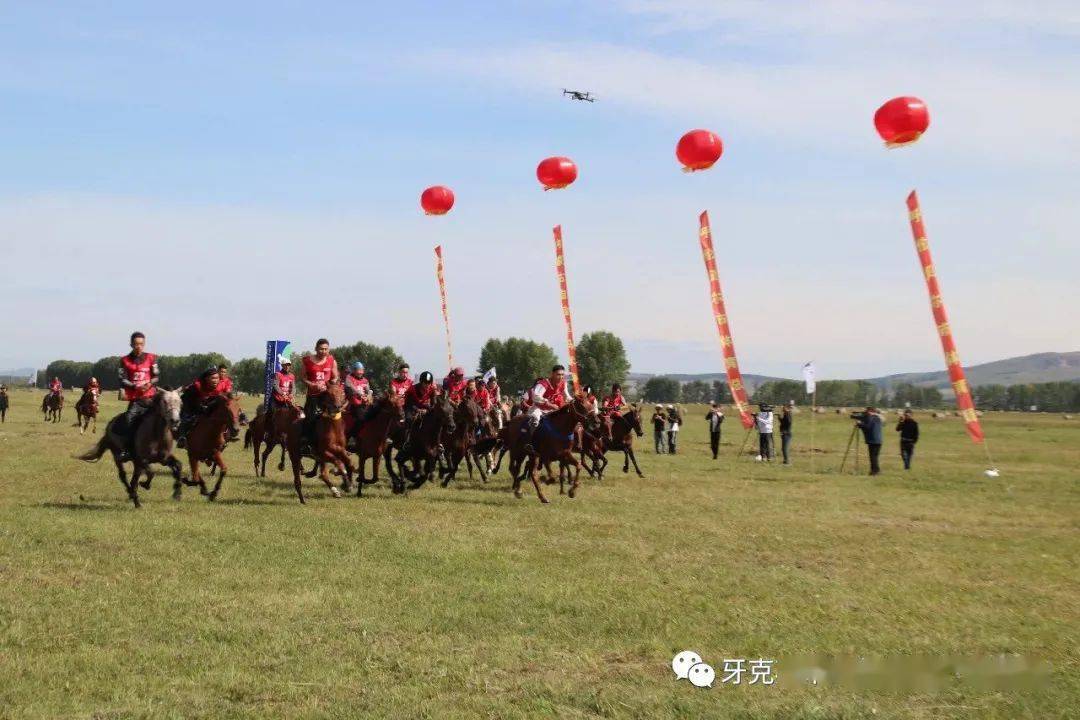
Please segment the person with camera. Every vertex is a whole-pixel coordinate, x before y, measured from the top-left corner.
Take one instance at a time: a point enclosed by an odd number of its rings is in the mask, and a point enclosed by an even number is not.
[[[759,454],[757,459],[760,460],[771,462],[773,455],[774,442],[773,435],[773,427],[774,421],[773,406],[764,403],[759,405],[759,412],[753,415],[754,424],[759,434]]]
[[[856,420],[857,427],[862,431],[868,450],[871,476],[880,474],[879,457],[883,441],[882,419],[875,408],[868,406],[864,412],[851,414],[852,419]]]
[[[663,406],[658,404],[652,417],[652,421],[654,433],[655,454],[666,454],[666,435],[665,431],[667,423],[667,417],[664,411]]]
[[[912,410],[906,409],[896,427],[896,431],[900,433],[900,452],[905,470],[910,470],[915,446],[919,438],[919,424],[914,420]]]
[[[722,424],[724,420],[724,414],[717,403],[713,402],[710,410],[705,417],[709,425],[710,443],[713,460],[717,459],[720,445]]]

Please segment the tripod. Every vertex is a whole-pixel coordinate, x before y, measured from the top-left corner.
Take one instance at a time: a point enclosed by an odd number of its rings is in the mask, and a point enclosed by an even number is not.
[[[854,471],[857,475],[859,471],[858,435],[860,429],[858,425],[857,425],[852,428],[852,430],[840,468],[840,472],[843,473],[847,458],[854,444],[855,448]]]

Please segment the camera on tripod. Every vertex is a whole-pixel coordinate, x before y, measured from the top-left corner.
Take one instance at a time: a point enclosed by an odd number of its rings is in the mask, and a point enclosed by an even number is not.
[[[864,411],[858,411],[856,412],[850,413],[849,417],[853,420],[859,421],[861,422],[866,417],[867,413]]]

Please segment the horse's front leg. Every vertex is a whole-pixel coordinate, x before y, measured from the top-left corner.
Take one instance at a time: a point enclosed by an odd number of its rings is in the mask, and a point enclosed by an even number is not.
[[[204,496],[208,495],[208,489],[201,475],[200,467],[200,463],[189,448],[187,455],[192,476],[189,484],[194,485],[198,485],[200,489],[200,494]]]
[[[581,466],[571,454],[569,457],[569,463],[574,467],[574,474],[568,494],[568,497],[572,499],[576,496],[577,491],[580,486],[580,478]]]
[[[281,448],[280,456],[278,466],[278,470],[282,472],[285,468],[286,444],[283,440],[277,444],[279,444]],[[265,459],[264,457],[263,471],[263,475],[265,478]]]
[[[641,478],[645,477],[640,468],[636,460],[636,457],[632,446],[626,448],[626,450],[637,474]]]
[[[365,468],[367,463],[367,459],[361,447],[358,455],[356,471],[357,490],[356,497],[362,497],[362,488],[365,482]],[[349,492],[351,489],[351,483],[347,481],[342,487],[343,492]],[[374,458],[373,463],[374,466]]]
[[[346,468],[335,455],[328,451],[324,457],[323,461],[316,466],[319,468],[319,477],[330,490],[332,495],[336,498],[341,498],[341,491],[335,486],[330,478],[330,466],[332,465],[338,469],[346,478],[346,482],[351,482],[351,462],[348,468],[349,473],[346,473]]]
[[[227,467],[222,456],[221,449],[215,449],[213,456],[213,461],[219,470],[216,482],[213,489],[208,496],[208,501],[213,501],[215,500],[222,485],[223,480],[227,472]]]
[[[299,450],[289,446],[289,453],[294,479],[294,487],[301,505],[306,503],[302,490],[301,469],[301,459]]]
[[[133,503],[136,508],[140,507],[139,499],[136,492],[132,489],[132,485],[128,483],[126,470],[120,456],[118,451],[112,450],[112,455],[118,471],[118,477],[126,493]]]
[[[550,503],[544,495],[539,482],[538,475],[540,468],[539,460],[534,458],[530,463],[529,469],[530,477],[540,501],[545,504]],[[550,478],[550,467],[545,466],[549,476]]]
[[[172,498],[177,501],[181,499],[182,477],[182,467],[180,461],[174,456],[170,455],[164,464],[170,468],[174,479],[173,491]]]

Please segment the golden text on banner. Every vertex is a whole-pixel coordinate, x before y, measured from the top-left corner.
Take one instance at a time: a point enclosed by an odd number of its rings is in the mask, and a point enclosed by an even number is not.
[[[748,396],[742,380],[737,361],[730,328],[728,321],[718,274],[708,215],[707,211],[700,214],[699,239],[708,280],[712,308],[719,336],[729,388],[735,405],[740,415],[740,420],[744,428],[749,430],[753,425],[753,420],[750,414]]]
[[[566,330],[567,354],[570,378],[575,390],[579,389],[578,376],[578,368],[576,358],[576,349],[573,332],[571,314],[568,296],[568,289],[566,276],[565,257],[561,225],[553,227],[556,261],[556,269]]]
[[[454,366],[450,324],[449,320],[443,256],[441,245],[434,247],[436,259],[436,270],[441,302],[441,309],[444,321],[448,359],[448,366],[451,370]]]
[[[984,435],[974,405],[971,393],[962,367],[948,320],[936,272],[930,252],[921,210],[916,192],[912,190],[907,199],[910,223],[917,253],[929,294],[932,314],[942,346],[950,381],[955,394],[957,406],[969,435],[974,442],[983,443]]]

